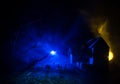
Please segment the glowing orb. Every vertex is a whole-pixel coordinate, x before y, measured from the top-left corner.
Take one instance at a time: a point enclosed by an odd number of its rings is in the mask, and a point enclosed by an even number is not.
[[[56,55],[56,51],[53,50],[49,53],[52,55]]]
[[[110,51],[109,52],[108,60],[111,61],[113,58],[113,53],[114,52]]]

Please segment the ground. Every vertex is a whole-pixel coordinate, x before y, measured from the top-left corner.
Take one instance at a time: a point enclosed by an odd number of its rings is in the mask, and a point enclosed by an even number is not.
[[[99,77],[97,77],[97,76],[93,71],[92,69],[81,69],[77,67],[73,66],[69,67],[70,68],[60,67],[60,66],[52,68],[48,66],[44,67],[36,66],[38,67],[34,67],[17,76],[12,78],[12,84],[94,84],[98,83],[96,84],[101,84]]]

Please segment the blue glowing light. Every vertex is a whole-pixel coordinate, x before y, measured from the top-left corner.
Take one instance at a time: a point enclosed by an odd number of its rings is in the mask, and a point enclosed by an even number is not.
[[[93,64],[94,59],[92,58],[94,57],[90,57],[89,60],[89,64]]]
[[[53,50],[49,53],[52,55],[56,55],[56,51]]]

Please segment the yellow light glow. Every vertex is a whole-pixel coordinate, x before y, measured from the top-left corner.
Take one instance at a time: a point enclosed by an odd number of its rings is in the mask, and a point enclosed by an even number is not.
[[[109,52],[108,60],[111,61],[113,58],[113,53],[114,52],[110,51]]]
[[[99,34],[105,34],[106,32],[107,25],[107,21],[105,22],[99,26],[98,31]]]

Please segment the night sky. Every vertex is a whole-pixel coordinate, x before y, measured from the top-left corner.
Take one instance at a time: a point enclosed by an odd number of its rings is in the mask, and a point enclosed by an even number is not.
[[[93,0],[93,1],[86,1],[86,0],[82,1],[75,1],[73,2],[71,1],[71,2],[63,2],[63,1],[58,2],[47,1],[47,0],[44,0],[44,1],[39,1],[39,2],[32,1],[32,2],[23,2],[23,1],[16,1],[16,2],[9,1],[9,2],[3,2],[3,4],[4,6],[2,6],[2,12],[1,13],[3,14],[1,16],[2,17],[2,21],[1,21],[3,26],[1,26],[0,31],[1,33],[0,33],[2,38],[1,41],[2,42],[1,45],[2,46],[1,49],[2,49],[2,55],[0,55],[0,59],[2,63],[3,70],[5,73],[7,72],[9,73],[10,71],[6,71],[6,72],[4,71],[4,69],[8,69],[8,68],[11,68],[11,65],[13,68],[14,66],[12,66],[12,65],[14,65],[15,62],[13,62],[13,59],[10,53],[11,53],[11,46],[9,45],[10,44],[10,41],[11,39],[14,39],[14,32],[18,31],[21,28],[21,26],[26,25],[26,24],[35,23],[37,21],[39,22],[39,20],[42,20],[42,23],[40,23],[40,25],[47,24],[48,25],[56,24],[54,26],[52,26],[52,28],[50,29],[50,28],[47,28],[47,30],[52,31],[64,31],[62,35],[64,36],[68,30],[68,29],[72,22],[73,23],[74,20],[76,20],[74,19],[76,17],[76,15],[79,15],[80,14],[84,15],[87,19],[93,19],[93,18],[96,18],[97,19],[98,17],[105,17],[107,20],[108,21],[108,27],[106,32],[107,32],[107,37],[103,35],[103,38],[107,38],[107,40],[106,40],[112,50],[114,54],[114,59],[112,61],[110,61],[110,71],[111,71],[111,74],[113,79],[114,84],[115,84],[115,81],[118,80],[118,77],[120,77],[118,74],[120,69],[120,43],[119,43],[120,39],[119,36],[120,36],[120,33],[119,32],[120,29],[119,29],[119,18],[120,18],[119,9],[120,6],[119,6],[120,4],[118,2],[114,2],[107,1]],[[56,27],[56,25],[60,25],[62,27],[61,24],[63,25],[62,21],[63,22],[63,19],[64,17],[67,18],[65,21],[69,23],[65,23],[63,29],[57,30],[55,27]],[[59,15],[64,15],[64,17],[57,17],[57,16],[59,16]],[[40,29],[40,30],[45,31],[46,29]],[[98,24],[103,22],[100,21],[100,22],[98,21]],[[59,19],[59,21],[57,21],[56,19]],[[53,12],[55,12],[54,15]],[[65,17],[65,14],[67,17]],[[6,61],[8,62],[7,64]],[[52,21],[50,21],[51,19]],[[10,65],[9,63],[11,63]]]

